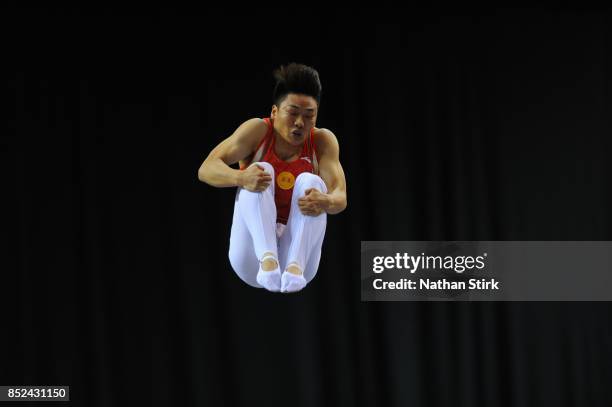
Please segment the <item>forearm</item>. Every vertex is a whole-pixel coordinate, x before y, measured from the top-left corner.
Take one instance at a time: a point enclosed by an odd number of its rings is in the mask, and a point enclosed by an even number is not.
[[[198,170],[198,179],[214,187],[232,187],[241,186],[241,170],[234,169],[229,166],[219,158],[206,160]]]
[[[338,189],[336,189],[326,194],[328,199],[326,210],[327,214],[336,214],[341,212],[345,209],[347,205],[346,192]]]

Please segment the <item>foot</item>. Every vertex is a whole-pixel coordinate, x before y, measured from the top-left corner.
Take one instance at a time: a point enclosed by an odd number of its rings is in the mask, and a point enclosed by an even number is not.
[[[288,265],[285,271],[282,275],[281,282],[281,292],[295,292],[299,291],[305,287],[307,283],[303,276],[303,272],[297,264],[293,263]]]
[[[260,262],[260,266],[256,278],[257,283],[269,291],[276,292],[280,291],[281,283],[281,274],[277,259],[272,253],[266,253]]]

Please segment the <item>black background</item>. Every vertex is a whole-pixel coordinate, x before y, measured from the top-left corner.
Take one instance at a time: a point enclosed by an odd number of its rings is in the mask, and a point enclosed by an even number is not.
[[[220,11],[161,9],[51,11],[46,9],[14,10],[3,15],[4,65],[8,67],[8,127],[2,135],[2,305],[0,385],[71,385],[72,405],[105,406],[144,404],[150,406],[295,405],[611,406],[612,308],[608,303],[361,303],[359,289],[359,249],[361,240],[612,240],[610,138],[610,15],[592,10],[549,9],[357,11],[283,10],[281,4],[258,10]],[[316,279],[298,295],[280,295],[246,286],[232,271],[227,258],[234,188],[216,189],[197,181],[197,169],[210,150],[246,119],[270,115],[273,68],[292,61],[313,65],[320,73],[324,91],[318,123],[338,136],[348,188],[348,209],[329,218],[321,264]]]

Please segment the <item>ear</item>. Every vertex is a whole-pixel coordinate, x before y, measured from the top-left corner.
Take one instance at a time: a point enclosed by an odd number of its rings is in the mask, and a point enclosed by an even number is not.
[[[272,109],[270,116],[273,119],[275,119],[278,112],[278,108],[275,104],[274,106],[273,104]]]

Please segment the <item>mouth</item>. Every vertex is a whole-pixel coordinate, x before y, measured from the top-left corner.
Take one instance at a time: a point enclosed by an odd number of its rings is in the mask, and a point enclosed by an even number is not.
[[[301,131],[295,130],[291,132],[291,134],[294,138],[298,139],[302,137],[303,135],[303,133]]]

